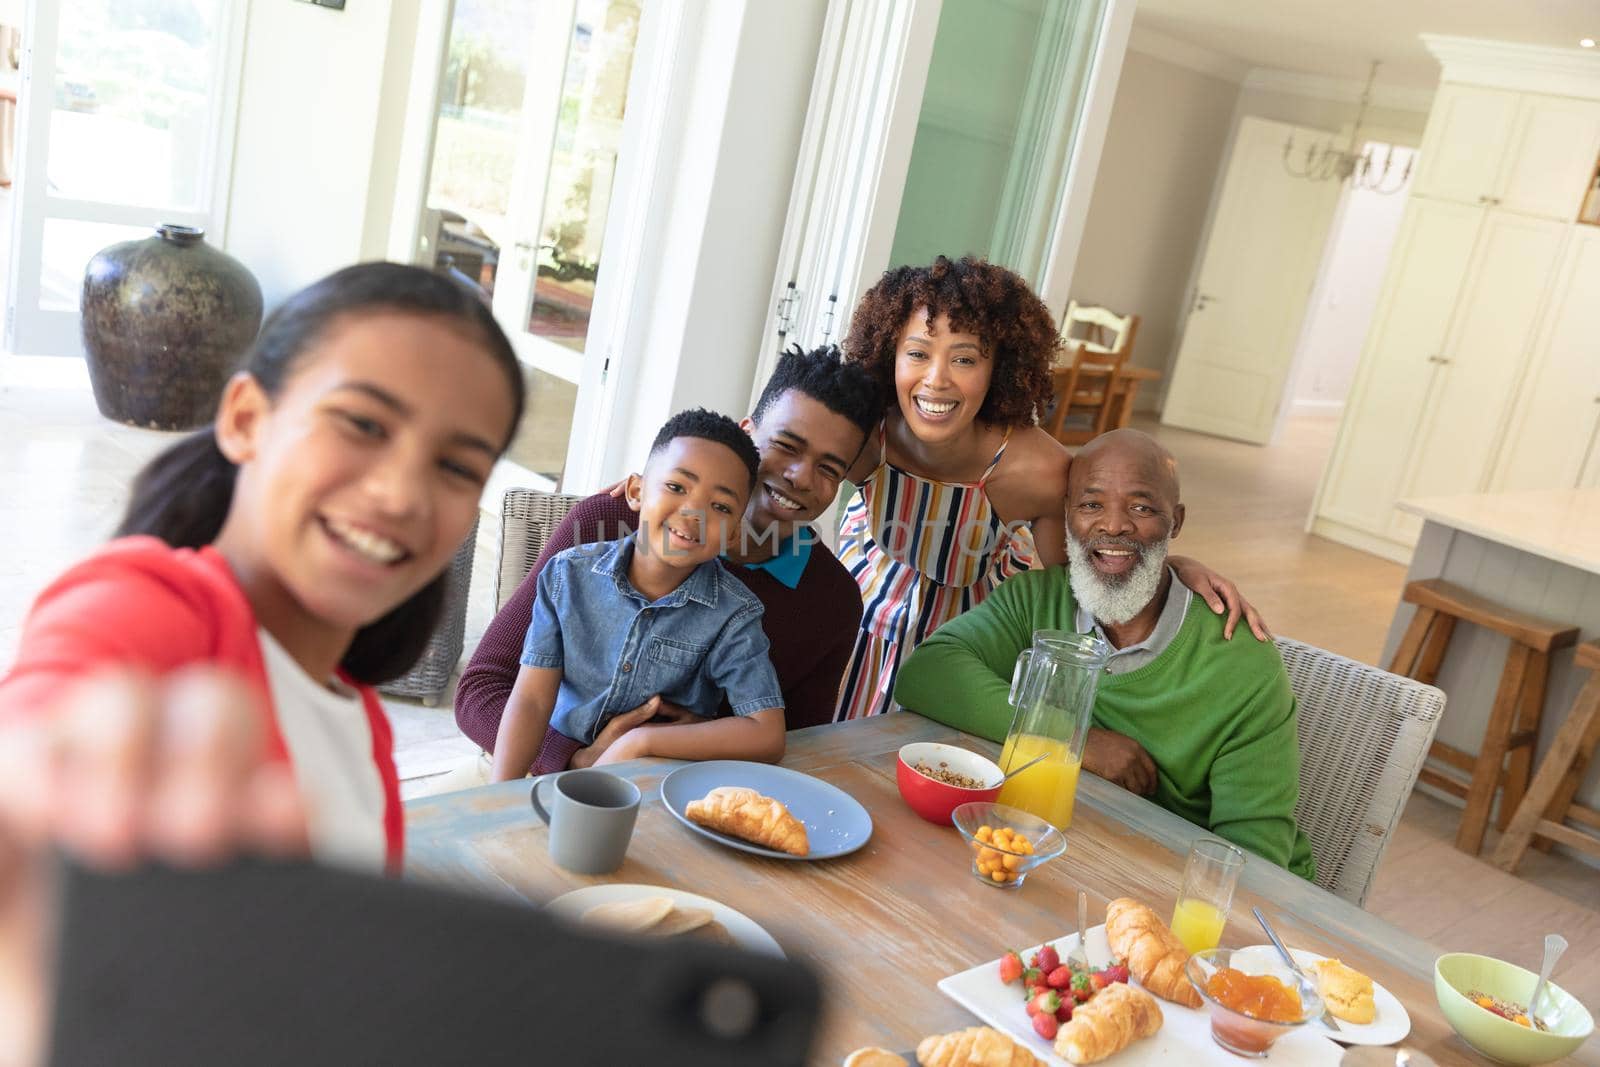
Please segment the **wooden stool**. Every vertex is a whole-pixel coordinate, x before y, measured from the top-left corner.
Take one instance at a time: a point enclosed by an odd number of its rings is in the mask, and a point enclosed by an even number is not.
[[[1402,599],[1418,607],[1388,670],[1430,684],[1434,682],[1458,619],[1504,634],[1511,642],[1479,753],[1475,756],[1435,740],[1428,755],[1471,775],[1469,785],[1425,767],[1419,779],[1467,800],[1455,844],[1458,849],[1474,855],[1480,852],[1496,790],[1504,788],[1497,824],[1503,830],[1527,790],[1545,697],[1550,651],[1575,643],[1577,630],[1508,609],[1444,581],[1432,579],[1407,583]]]
[[[1573,663],[1592,672],[1527,790],[1492,858],[1496,866],[1513,873],[1534,836],[1565,844],[1595,855],[1600,855],[1600,838],[1565,825],[1568,820],[1600,831],[1600,812],[1573,801],[1600,739],[1600,643],[1590,641],[1578,646]]]

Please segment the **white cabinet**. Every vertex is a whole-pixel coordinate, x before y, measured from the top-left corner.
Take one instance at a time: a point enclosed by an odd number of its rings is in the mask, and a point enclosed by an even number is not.
[[[1600,149],[1600,101],[1526,94],[1523,98],[1505,156],[1504,166],[1492,195],[1494,203],[1505,210],[1563,220],[1575,219]]]
[[[1402,499],[1525,489],[1600,487],[1600,228],[1576,221],[1600,156],[1600,69],[1559,49],[1547,49],[1542,63],[1529,62],[1529,47],[1423,36],[1424,43],[1441,61],[1445,72],[1431,110],[1405,220],[1397,237],[1340,429],[1309,523],[1311,531],[1403,562],[1410,558],[1422,521],[1394,507]]]
[[[1578,226],[1568,244],[1535,344],[1529,369],[1520,390],[1490,488],[1494,491],[1567,489],[1579,486],[1600,487],[1600,322],[1600,227]]]
[[[1412,199],[1395,242],[1380,301],[1369,332],[1322,498],[1321,513],[1329,518],[1382,536],[1393,536],[1390,527],[1420,414],[1424,410],[1457,304],[1460,287],[1469,266],[1484,210],[1447,202]]]
[[[1438,92],[1420,152],[1421,161],[1414,189],[1416,195],[1468,204],[1483,204],[1525,214],[1565,220],[1574,219],[1600,146],[1600,101],[1444,83]]]
[[[1540,311],[1567,232],[1565,224],[1494,209],[1487,212],[1457,304],[1447,344],[1433,359],[1437,370],[1416,434],[1399,497],[1450,495],[1481,491],[1491,467]],[[1394,511],[1391,534],[1412,542],[1421,532],[1418,516]]]
[[[1414,195],[1472,204],[1484,204],[1498,183],[1505,159],[1505,147],[1515,125],[1522,94],[1504,90],[1445,84],[1438,89],[1420,150],[1420,167],[1413,186]]]

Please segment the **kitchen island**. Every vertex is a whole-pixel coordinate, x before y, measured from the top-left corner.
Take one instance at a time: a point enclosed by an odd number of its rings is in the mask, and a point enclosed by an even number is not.
[[[1580,628],[1580,641],[1600,637],[1600,488],[1450,496],[1404,500],[1397,506],[1423,518],[1424,525],[1407,574],[1407,582],[1437,577],[1512,609]],[[1470,752],[1478,752],[1506,655],[1507,638],[1472,625],[1457,628],[1436,683],[1447,695],[1448,700],[1437,739]],[[1575,700],[1588,672],[1574,668],[1572,647],[1553,653],[1537,753],[1541,759]],[[1389,664],[1414,613],[1415,606],[1401,602],[1390,625],[1381,662]],[[1600,764],[1595,763],[1576,796],[1588,806],[1600,806]]]

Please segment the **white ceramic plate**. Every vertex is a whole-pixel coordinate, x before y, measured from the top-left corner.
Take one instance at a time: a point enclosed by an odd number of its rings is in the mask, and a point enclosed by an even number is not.
[[[712,910],[714,919],[722,924],[740,947],[782,958],[785,954],[775,939],[758,924],[740,912],[707,897],[667,887],[639,884],[612,883],[588,886],[569,892],[550,901],[545,907],[548,912],[576,923],[590,909],[601,904],[652,897],[668,897],[681,907],[695,907]]]
[[[780,766],[744,761],[707,761],[686,764],[663,778],[659,789],[665,806],[688,829],[728,847],[773,859],[790,860],[819,860],[833,858],[856,851],[869,841],[873,827],[870,815],[859,802],[839,788],[820,779]],[[720,786],[747,787],[780,801],[806,828],[810,852],[804,856],[795,856],[750,843],[696,824],[687,817],[686,806]]]
[[[1374,981],[1374,995],[1375,1017],[1373,1023],[1360,1025],[1338,1020],[1338,1033],[1326,1029],[1320,1019],[1308,1024],[1331,1034],[1339,1041],[1348,1044],[1373,1045],[1389,1045],[1403,1040],[1410,1031],[1411,1023],[1408,1012],[1400,1001],[1382,985]],[[1272,967],[1282,967],[1275,948],[1269,945],[1259,945],[1239,950],[1233,955],[1236,960],[1250,959],[1265,971]],[[1304,950],[1291,948],[1290,952],[1299,966],[1316,980],[1310,968],[1325,957]]]
[[[1136,1067],[1140,1065],[1209,1064],[1218,1067],[1237,1067],[1246,1062],[1253,1063],[1337,1067],[1343,1053],[1342,1048],[1321,1034],[1320,1029],[1302,1028],[1279,1039],[1264,1059],[1246,1061],[1222,1049],[1211,1037],[1209,1017],[1204,1008],[1190,1009],[1158,998],[1163,1017],[1163,1027],[1152,1037],[1137,1042],[1102,1062],[1113,1067]],[[1067,1061],[1055,1055],[1052,1045],[1034,1032],[1018,982],[1007,986],[998,979],[998,958],[939,981],[937,988],[987,1023],[1020,1041],[1047,1064],[1070,1067]],[[1089,960],[1092,966],[1103,966],[1112,959],[1102,925],[1091,928],[1087,934]],[[1076,932],[1053,940],[1063,960],[1078,941]],[[1040,946],[1021,950],[1024,960]]]

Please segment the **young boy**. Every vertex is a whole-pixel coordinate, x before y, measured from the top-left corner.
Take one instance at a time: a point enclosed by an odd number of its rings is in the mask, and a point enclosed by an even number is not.
[[[719,563],[717,556],[738,536],[739,522],[756,481],[759,457],[750,436],[732,419],[700,408],[672,416],[655,438],[643,474],[629,475],[624,496],[640,518],[637,532],[610,544],[582,546],[559,554],[540,574],[518,674],[497,734],[491,775],[496,782],[523,776],[544,748],[589,746],[611,718],[659,699],[694,713],[686,722],[636,726],[614,741],[596,762],[601,764],[650,755],[683,759],[779,759],[784,751],[784,702],[768,654],[760,601]],[[714,718],[725,695],[734,715]]]

